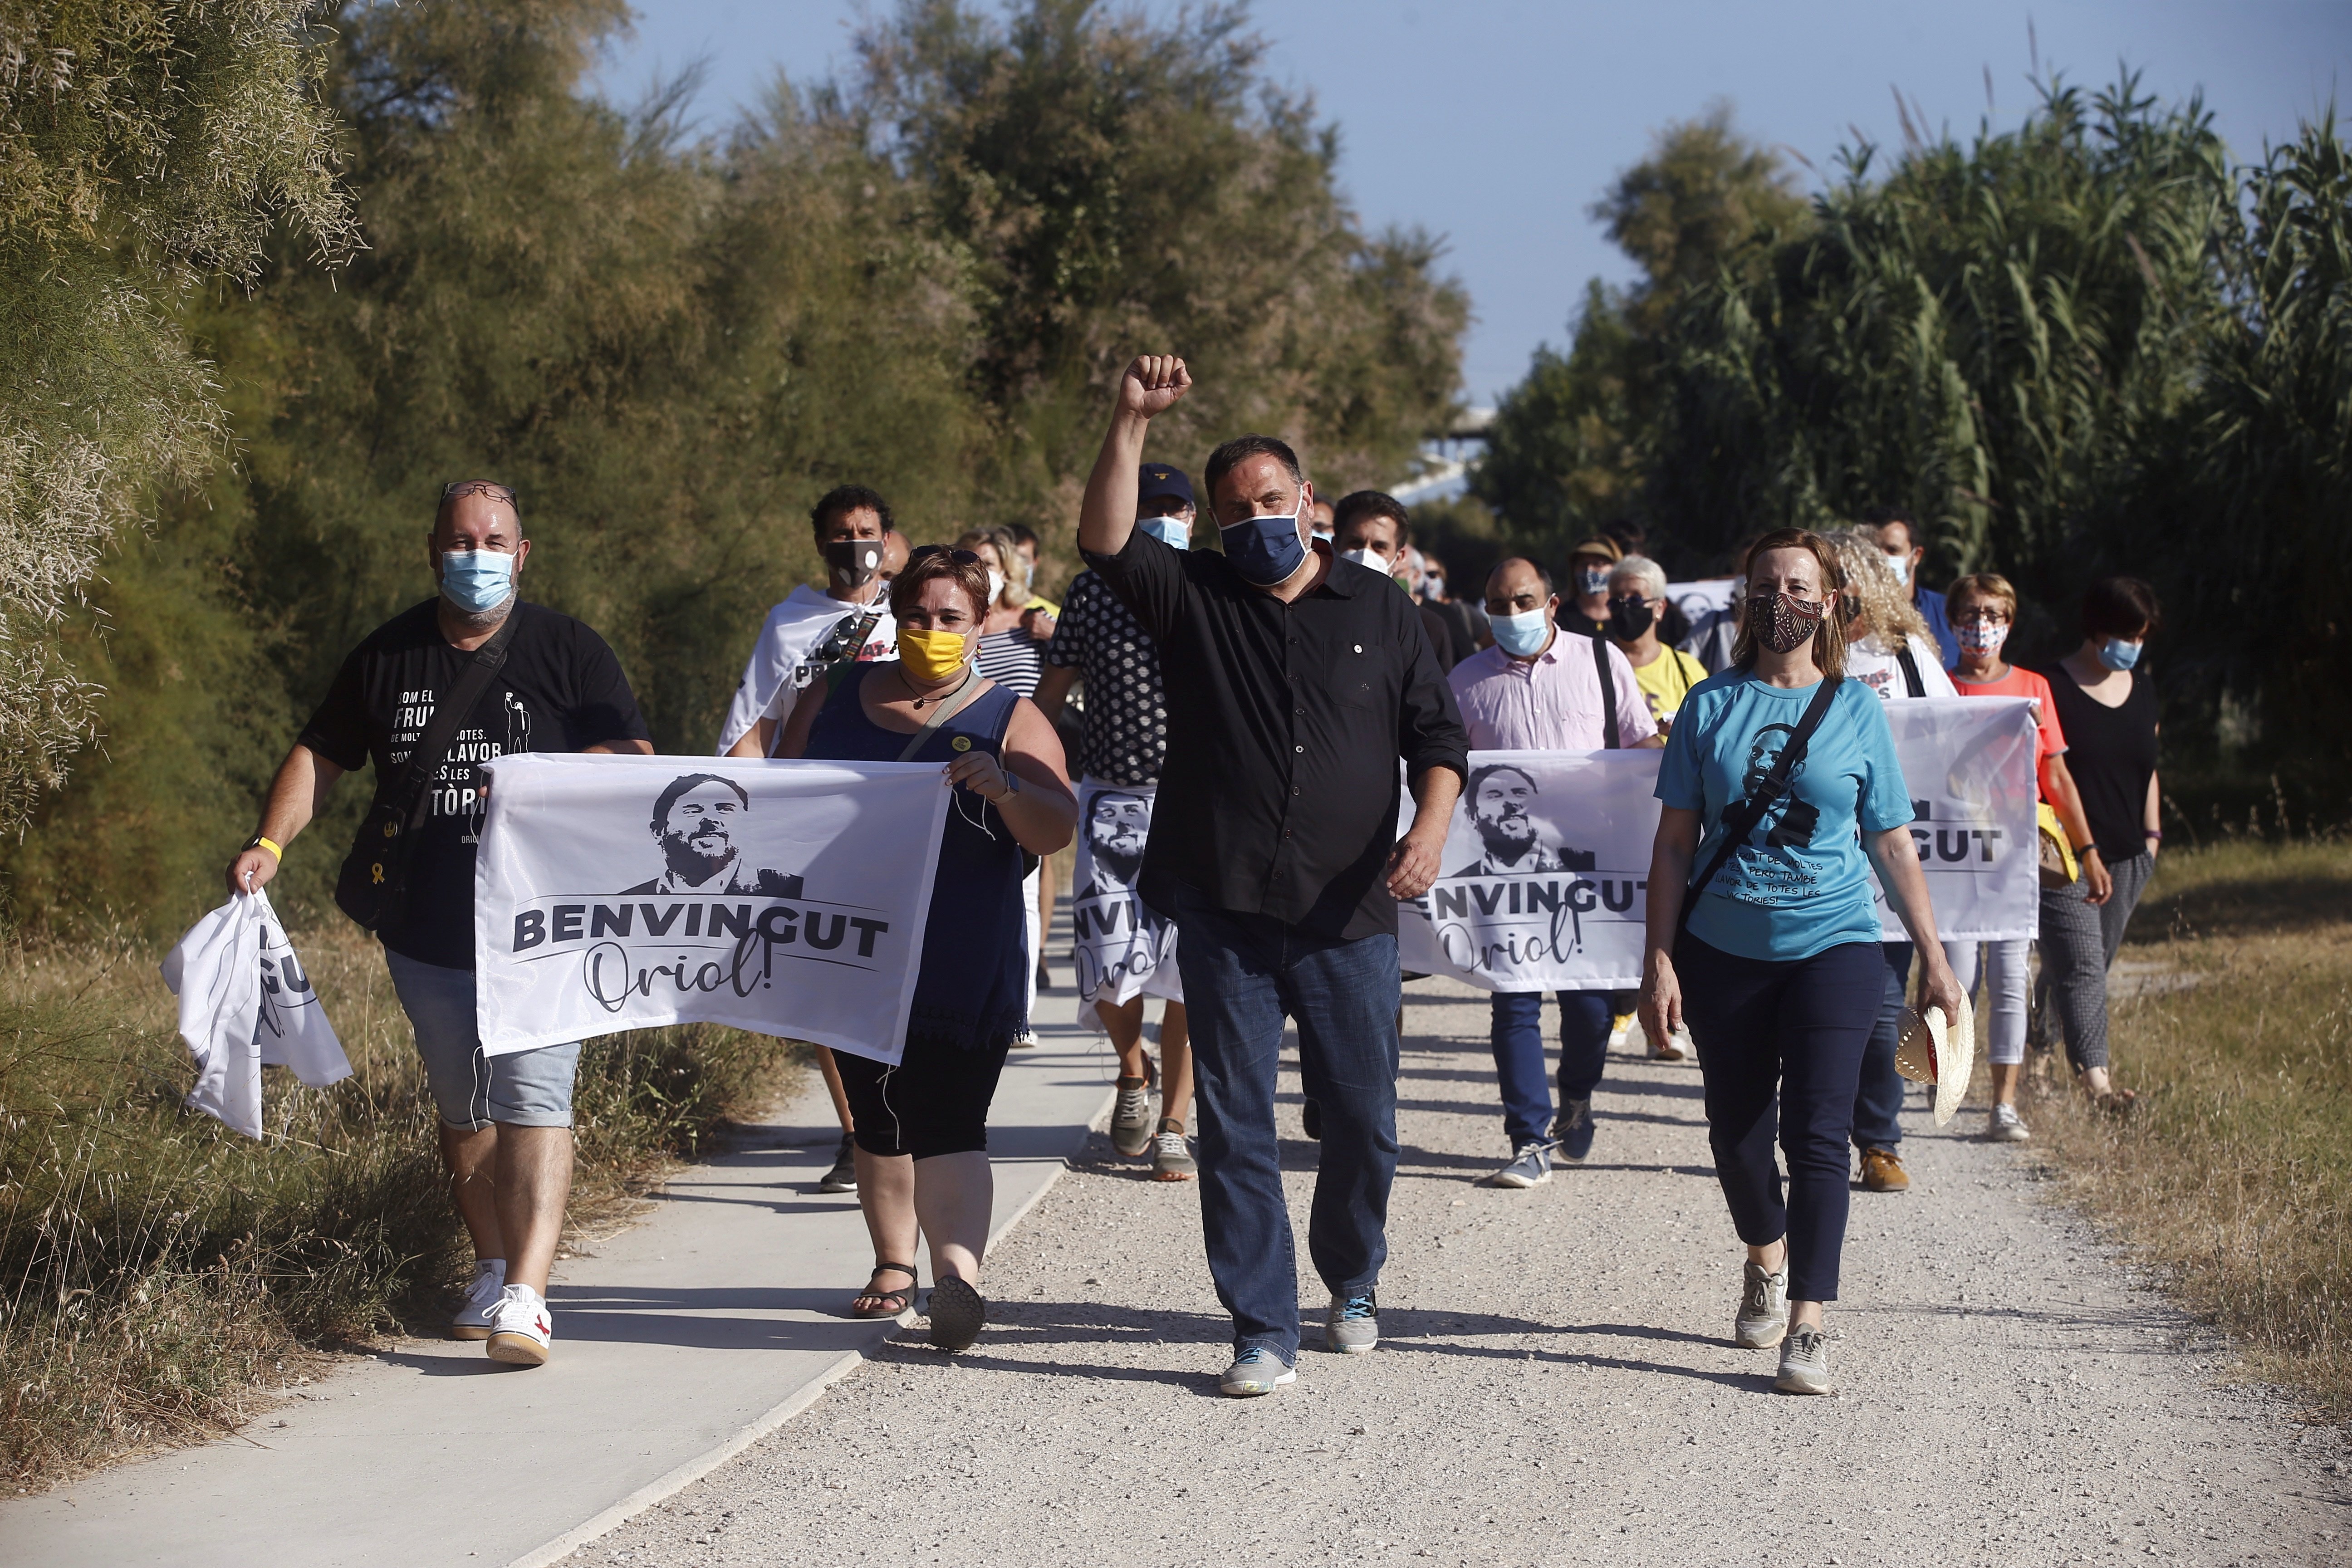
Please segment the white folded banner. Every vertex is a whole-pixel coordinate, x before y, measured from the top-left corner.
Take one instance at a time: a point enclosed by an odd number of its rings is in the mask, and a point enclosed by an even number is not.
[[[263,1135],[262,1067],[289,1066],[306,1087],[324,1088],[352,1075],[344,1051],[266,893],[242,891],[196,922],[166,956],[161,967],[165,984],[177,996],[179,1030],[196,1060],[197,1079],[184,1103],[257,1140]]]
[[[685,1022],[713,1022],[814,1042],[895,1065],[902,1050],[949,795],[937,764],[524,753],[495,760],[476,874],[476,955],[478,1027],[486,1054],[497,1055],[621,1031]]]
[[[1080,783],[1078,835],[1070,900],[1079,1022],[1099,1033],[1104,1031],[1095,1004],[1099,1001],[1120,1005],[1145,994],[1180,1002],[1183,997],[1175,958],[1177,933],[1173,923],[1147,908],[1136,889],[1156,794],[1155,785],[1115,785],[1088,776]]]
[[[1449,975],[1490,990],[1628,989],[1640,984],[1649,866],[1660,808],[1654,795],[1659,752],[1649,750],[1586,752],[1472,752],[1470,785],[1450,827],[1439,879],[1426,896],[1400,906],[1400,958],[1405,970]],[[2038,852],[2035,826],[2034,738],[2029,700],[2009,697],[1890,702],[1885,708],[1916,818],[1912,830],[1944,940],[2000,940],[2038,935]],[[1874,879],[1885,941],[1907,940]],[[1414,815],[1407,796],[1399,831]]]

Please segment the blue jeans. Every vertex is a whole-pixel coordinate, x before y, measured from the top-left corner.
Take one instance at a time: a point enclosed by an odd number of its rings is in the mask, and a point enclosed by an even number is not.
[[[1853,1110],[1851,1137],[1854,1148],[1897,1150],[1904,1135],[1899,1120],[1905,1099],[1905,1082],[1895,1065],[1908,979],[1915,951],[1910,942],[1881,943],[1886,972],[1883,999],[1864,1055]]]
[[[1541,992],[1494,994],[1491,998],[1490,1041],[1500,1088],[1507,1135],[1514,1148],[1547,1137],[1554,1112],[1545,1069]],[[1590,1098],[1602,1078],[1612,1016],[1611,992],[1600,991],[1561,991],[1557,994],[1561,1017],[1561,1052],[1558,1074],[1562,1102]]]
[[[1195,1078],[1201,1198],[1208,1261],[1219,1300],[1234,1320],[1235,1353],[1265,1347],[1292,1364],[1299,1352],[1299,1312],[1295,1245],[1283,1184],[1274,1106],[1285,1015],[1297,1022],[1305,1093],[1319,1104],[1323,1130],[1308,1232],[1308,1253],[1318,1275],[1336,1296],[1370,1290],[1386,1258],[1385,1215],[1399,1152],[1395,1119],[1401,984],[1396,940],[1386,934],[1349,941],[1311,936],[1272,918],[1226,910],[1188,888],[1174,900],[1180,971],[1185,993]]]

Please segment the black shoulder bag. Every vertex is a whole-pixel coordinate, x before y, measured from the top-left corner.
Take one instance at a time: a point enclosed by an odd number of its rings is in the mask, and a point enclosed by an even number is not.
[[[1603,634],[1596,632],[1591,636],[1601,700],[1604,735],[1603,749],[1620,749],[1620,738],[1616,702],[1617,696],[1608,656],[1608,644]]]
[[[1897,651],[1896,658],[1905,676],[1907,695],[1916,700],[1926,697],[1924,682],[1913,651],[1906,639]]]
[[[475,653],[447,700],[439,702],[394,787],[377,795],[339,872],[335,893],[337,906],[364,930],[378,931],[396,921],[404,903],[415,833],[424,821],[428,791],[459,731],[503,664],[520,618],[519,606]]]
[[[1794,769],[1802,761],[1811,739],[1831,706],[1843,682],[1823,679],[1773,765],[1752,795],[1724,814],[1724,835],[1705,870],[1685,889],[1677,922],[1677,937],[1685,931],[1697,898],[1722,868],[1738,847],[1747,840],[1788,787]]]

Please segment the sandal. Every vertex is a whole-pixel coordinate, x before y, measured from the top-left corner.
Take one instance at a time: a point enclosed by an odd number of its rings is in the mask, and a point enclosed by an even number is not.
[[[877,1262],[870,1274],[867,1289],[854,1298],[849,1312],[851,1318],[865,1320],[895,1319],[904,1314],[912,1304],[917,1289],[916,1271],[912,1267],[890,1262]],[[908,1285],[897,1290],[882,1291],[873,1289],[873,1281],[885,1272],[903,1272],[908,1276]],[[861,1310],[856,1302],[871,1300],[884,1304],[881,1309]]]

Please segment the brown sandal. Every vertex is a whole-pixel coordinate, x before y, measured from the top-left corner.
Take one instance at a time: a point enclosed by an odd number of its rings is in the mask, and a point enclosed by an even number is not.
[[[849,1312],[851,1318],[865,1320],[890,1319],[899,1317],[909,1309],[918,1289],[916,1272],[912,1267],[890,1262],[877,1262],[869,1276],[868,1288],[854,1298]],[[873,1280],[885,1272],[903,1272],[908,1276],[908,1286],[897,1290],[880,1291],[873,1289]],[[885,1303],[884,1309],[862,1310],[855,1303],[868,1300]]]

